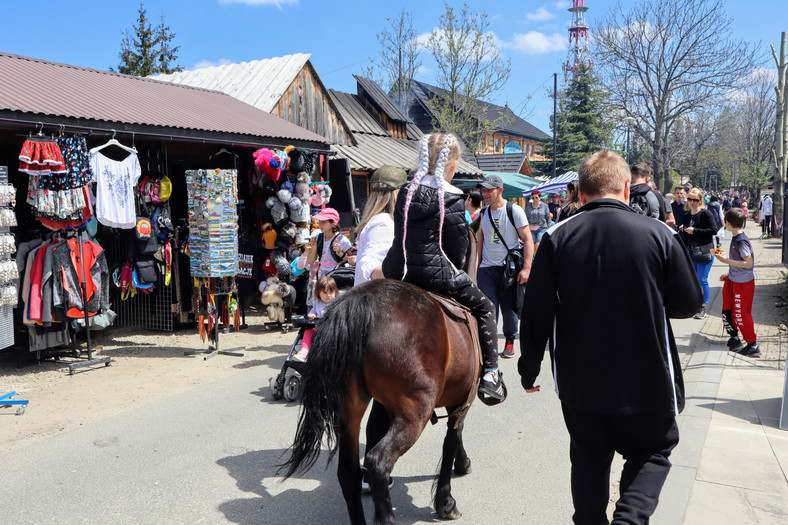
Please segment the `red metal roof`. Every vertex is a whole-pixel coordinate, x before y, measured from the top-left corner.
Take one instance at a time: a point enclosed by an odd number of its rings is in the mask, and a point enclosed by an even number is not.
[[[220,92],[104,71],[95,70],[4,53],[0,53],[0,109],[26,113],[160,127],[246,135],[256,137],[308,141],[327,145],[328,139]]]

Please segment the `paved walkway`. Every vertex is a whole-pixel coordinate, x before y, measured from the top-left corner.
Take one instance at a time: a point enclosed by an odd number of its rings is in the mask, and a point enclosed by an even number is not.
[[[673,322],[679,344],[687,345],[683,357],[687,404],[679,419],[681,442],[671,458],[674,466],[663,491],[660,505],[652,521],[656,524],[767,524],[788,523],[788,432],[778,428],[785,377],[785,356],[788,345],[788,334],[779,322],[758,323],[767,318],[765,314],[785,303],[785,267],[780,263],[781,243],[779,239],[759,240],[757,226],[752,223],[747,232],[753,241],[756,258],[756,295],[753,310],[763,358],[749,359],[727,351],[725,334],[720,320],[722,300],[718,277],[727,268],[715,262],[710,278],[714,296],[709,318],[704,322],[691,319]],[[698,333],[698,323],[704,324]]]

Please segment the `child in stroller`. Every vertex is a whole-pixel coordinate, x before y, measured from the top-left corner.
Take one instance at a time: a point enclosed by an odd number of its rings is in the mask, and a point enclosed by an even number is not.
[[[327,304],[337,296],[338,292],[337,282],[331,277],[327,275],[320,279],[316,285],[314,302],[307,316],[292,316],[293,324],[300,326],[298,334],[290,349],[286,360],[279,374],[270,380],[270,387],[273,399],[278,400],[283,397],[288,401],[294,401],[300,397],[301,379],[300,375],[302,366],[307,359],[310,346],[317,322],[323,314]]]
[[[311,308],[307,316],[309,320],[319,319],[323,314],[328,303],[335,299],[338,293],[338,289],[336,281],[330,276],[326,275],[317,282],[315,289],[315,297]],[[308,355],[315,329],[311,328],[304,331],[303,337],[301,343],[301,348],[292,358],[293,360],[303,362],[307,360]]]

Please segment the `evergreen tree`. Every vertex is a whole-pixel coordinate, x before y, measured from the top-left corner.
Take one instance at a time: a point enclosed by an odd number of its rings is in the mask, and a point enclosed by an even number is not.
[[[123,74],[138,76],[142,77],[162,73],[166,74],[183,70],[182,66],[173,65],[177,60],[177,53],[180,46],[172,46],[175,35],[169,26],[165,25],[164,16],[161,16],[160,26],[154,28],[146,15],[147,13],[142,3],[139,4],[137,24],[130,29],[125,30],[119,55],[120,61],[117,70],[110,67],[110,71],[116,71]]]
[[[557,137],[556,174],[559,175],[568,171],[576,171],[584,158],[590,154],[610,146],[614,124],[609,118],[609,109],[606,92],[599,87],[599,81],[588,66],[581,64],[577,72],[570,80],[560,100],[556,121],[550,124],[557,127]],[[551,137],[539,142],[542,149],[539,153],[550,160],[536,161],[531,164],[540,175],[552,176],[553,141]]]

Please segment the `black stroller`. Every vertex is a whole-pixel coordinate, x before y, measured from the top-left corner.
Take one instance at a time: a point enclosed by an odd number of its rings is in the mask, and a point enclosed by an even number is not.
[[[295,326],[299,326],[299,332],[289,351],[286,359],[280,372],[276,377],[269,380],[270,390],[274,400],[279,400],[283,398],[289,402],[299,400],[301,391],[301,371],[305,363],[291,359],[299,351],[305,330],[316,326],[318,319],[312,319],[299,315],[291,315],[291,323]],[[343,262],[326,275],[334,278],[341,293],[353,287],[355,268]]]
[[[273,400],[279,400],[283,398],[289,402],[299,400],[301,393],[301,371],[305,363],[293,360],[293,356],[297,353],[300,348],[304,333],[308,329],[316,326],[318,319],[309,319],[303,316],[295,315],[291,318],[292,324],[300,327],[296,338],[291,346],[286,359],[281,370],[277,376],[270,379],[269,384]]]

